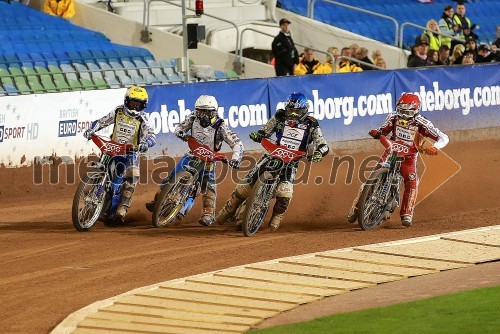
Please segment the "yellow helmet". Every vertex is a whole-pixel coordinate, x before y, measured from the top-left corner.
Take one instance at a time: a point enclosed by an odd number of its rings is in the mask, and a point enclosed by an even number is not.
[[[137,116],[142,111],[146,108],[148,101],[148,95],[147,91],[143,88],[138,86],[131,86],[127,91],[125,95],[124,103],[125,107],[129,113],[133,116]]]

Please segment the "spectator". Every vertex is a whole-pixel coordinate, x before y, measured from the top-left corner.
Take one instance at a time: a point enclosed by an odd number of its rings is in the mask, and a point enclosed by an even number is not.
[[[295,47],[289,28],[289,26],[291,23],[288,19],[284,18],[279,21],[279,25],[281,30],[279,34],[275,37],[272,43],[272,51],[274,55],[275,59],[275,71],[277,76],[282,76],[293,75],[294,70],[299,61],[299,55],[297,50]]]
[[[75,16],[75,12],[73,0],[45,0],[43,11],[48,14],[55,16],[58,16],[68,21],[70,21]]]
[[[369,64],[373,64],[371,60],[369,59],[368,54],[368,49],[364,47],[361,47],[357,49],[355,56],[355,58],[361,61],[365,62]],[[356,64],[365,71],[368,70],[373,70],[373,68],[363,64],[359,63]]]
[[[430,66],[437,66],[439,61],[439,54],[437,50],[429,50],[427,54],[427,65]]]
[[[351,55],[354,56],[359,48],[359,45],[354,43],[349,46],[349,47],[351,51]]]
[[[460,28],[453,18],[454,11],[452,5],[447,5],[444,9],[443,15],[439,21],[438,26],[441,32],[450,36],[457,38],[460,36],[458,32]],[[451,37],[441,36],[441,45],[446,45],[450,51],[452,41]]]
[[[359,72],[363,71],[363,69],[357,66],[347,59],[341,59],[337,72],[340,73],[355,72]],[[344,47],[341,51],[341,56],[350,58],[352,57],[351,50],[349,47]]]
[[[428,44],[429,43],[424,40],[420,40],[420,41],[416,46],[416,52],[415,56],[411,57],[408,62],[408,67],[422,67],[427,66],[427,60]]]
[[[465,51],[462,58],[461,64],[473,64],[475,63],[474,54],[472,51],[468,50],[469,51]]]
[[[450,58],[450,64],[459,64],[458,60],[462,58],[462,55],[465,50],[465,46],[462,44],[456,44],[454,48],[452,54]]]
[[[492,51],[490,52],[489,46],[485,44],[481,44],[478,48],[476,59],[476,63],[486,63],[495,61],[496,59],[497,54],[498,54],[496,45],[492,45]]]
[[[338,48],[334,46],[332,46],[327,49],[327,52],[326,61],[323,65],[323,73],[325,74],[329,74],[333,72],[333,65],[334,63],[338,58],[340,56]],[[331,59],[333,55],[334,59]],[[329,55],[331,54],[332,56]]]
[[[446,45],[441,45],[441,46],[438,51],[439,55],[438,65],[450,65],[450,58],[449,60],[450,52],[450,48]]]
[[[467,50],[471,50],[474,54],[475,57],[477,57],[477,44],[476,40],[470,39],[472,40],[467,40],[465,45],[466,49]]]
[[[493,42],[493,46],[494,45],[498,48],[500,48],[500,25],[497,25],[496,29],[497,35],[497,39]]]
[[[375,62],[375,65],[384,69],[387,69],[385,60],[381,57],[378,57]]]
[[[316,58],[313,50],[309,48],[304,49],[303,57],[299,58],[299,64],[295,67],[294,72],[295,75],[318,74],[323,74],[324,72],[323,64]]]
[[[422,41],[426,41],[429,45],[429,49],[437,51],[441,45],[441,36],[438,34],[440,32],[437,21],[431,19],[427,23],[426,27],[430,30],[431,30],[436,32],[427,31],[427,30],[422,33],[421,38]]]
[[[372,61],[375,65],[376,63],[376,62],[378,58],[382,58],[382,56],[381,51],[377,49],[372,52]]]
[[[467,36],[476,37],[472,39],[478,39],[478,36],[471,31],[477,27],[477,24],[472,24],[469,18],[465,16],[466,11],[465,4],[461,1],[457,3],[456,9],[456,13],[453,15],[453,19],[460,28],[458,32],[460,38],[465,40]]]

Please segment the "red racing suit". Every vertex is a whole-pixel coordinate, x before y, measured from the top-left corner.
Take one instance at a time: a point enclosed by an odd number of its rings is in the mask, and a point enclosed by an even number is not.
[[[412,120],[406,120],[393,113],[388,116],[381,128],[377,130],[379,134],[387,136],[394,142],[410,147],[416,148],[417,153],[406,156],[404,161],[402,162],[400,172],[404,180],[404,193],[400,209],[401,216],[407,215],[412,217],[415,203],[417,198],[418,184],[419,183],[416,166],[418,154],[418,149],[421,143],[421,136],[432,139],[435,142],[433,147],[437,149],[442,149],[448,144],[449,140],[448,136],[435,127],[433,123],[418,113]],[[386,160],[387,156],[390,153],[387,149],[380,158],[377,168]]]

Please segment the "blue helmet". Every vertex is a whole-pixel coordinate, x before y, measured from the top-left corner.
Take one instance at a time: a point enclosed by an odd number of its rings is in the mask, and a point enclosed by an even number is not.
[[[290,119],[300,121],[304,119],[307,116],[309,105],[307,97],[303,93],[297,92],[292,92],[285,102],[286,119]]]

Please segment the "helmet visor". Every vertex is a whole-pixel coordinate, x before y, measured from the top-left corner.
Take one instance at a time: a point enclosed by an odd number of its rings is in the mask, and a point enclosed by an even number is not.
[[[415,116],[416,112],[416,110],[412,108],[409,108],[404,106],[400,106],[398,107],[397,108],[397,114],[405,118],[411,118]]]
[[[299,119],[305,114],[305,110],[303,109],[291,108],[287,108],[286,111],[287,117],[290,119]]]
[[[145,102],[141,101],[130,99],[131,100],[127,101],[127,108],[130,110],[140,111],[144,110],[145,106]]]

